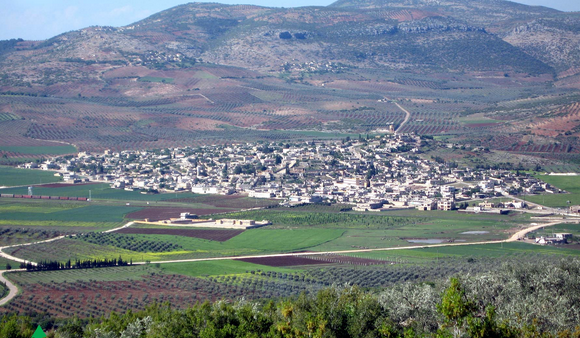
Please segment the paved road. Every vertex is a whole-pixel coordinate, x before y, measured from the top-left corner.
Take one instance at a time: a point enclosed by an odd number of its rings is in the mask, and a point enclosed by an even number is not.
[[[9,293],[7,297],[0,299],[0,306],[1,306],[7,303],[11,300],[18,294],[18,290],[17,286],[8,280],[4,277],[4,273],[11,271],[24,271],[26,270],[22,270],[18,269],[19,270],[0,270],[0,281],[4,282],[9,289]]]

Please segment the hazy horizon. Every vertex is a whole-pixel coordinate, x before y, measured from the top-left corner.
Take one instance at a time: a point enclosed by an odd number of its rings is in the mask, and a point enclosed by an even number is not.
[[[65,32],[96,25],[117,27],[127,25],[161,11],[190,1],[172,0],[162,2],[151,0],[123,0],[119,1],[105,0],[97,2],[81,2],[70,0],[53,0],[48,3],[43,0],[8,0],[4,7],[5,19],[0,21],[0,41],[15,38],[22,38],[26,40],[43,40]],[[273,7],[327,6],[336,0],[293,0],[280,0],[276,1],[268,0],[224,0],[222,1],[197,1],[201,2],[218,2],[226,4],[249,4]],[[574,2],[567,0],[515,0],[515,2],[524,3],[530,5],[540,5],[564,11],[580,11],[580,2]]]

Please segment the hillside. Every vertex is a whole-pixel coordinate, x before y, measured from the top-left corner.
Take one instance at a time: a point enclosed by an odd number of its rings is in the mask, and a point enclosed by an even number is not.
[[[271,8],[247,5],[224,5],[212,3],[192,3],[172,8],[125,27],[93,27],[65,33],[44,41],[11,40],[0,43],[0,128],[5,136],[0,139],[0,154],[14,161],[40,157],[34,147],[57,146],[54,141],[70,143],[83,150],[153,148],[221,142],[235,129],[240,140],[257,139],[278,140],[307,137],[329,137],[333,134],[372,132],[403,122],[404,113],[392,100],[399,102],[412,111],[412,118],[402,131],[434,135],[450,132],[459,141],[476,143],[492,131],[486,130],[476,133],[459,118],[477,111],[521,120],[522,115],[532,119],[515,131],[522,132],[538,114],[513,102],[540,96],[545,98],[539,106],[542,114],[575,102],[572,95],[580,86],[577,14],[495,0],[476,1],[342,0],[327,7]],[[562,149],[575,149],[577,139],[565,137],[556,141],[570,146]],[[495,123],[493,132],[508,132],[504,125]],[[523,135],[512,142],[526,142]],[[489,108],[499,106],[501,113]],[[520,109],[512,114],[504,110]]]

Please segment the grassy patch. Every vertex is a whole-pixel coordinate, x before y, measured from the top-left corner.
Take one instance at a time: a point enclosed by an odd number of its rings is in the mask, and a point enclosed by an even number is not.
[[[49,172],[37,170],[23,169],[18,169],[4,166],[0,166],[0,186],[15,186],[35,184],[46,183],[51,183],[60,181],[62,179],[59,177],[55,177],[53,172]],[[0,193],[5,193],[4,188]]]
[[[284,268],[271,267],[234,260],[221,260],[219,261],[195,262],[165,264],[161,265],[161,269],[166,273],[180,274],[194,277],[212,275],[242,274],[253,270],[272,271],[286,273],[292,273],[297,271],[295,270]]]
[[[0,270],[5,270],[6,268],[6,264],[10,263],[9,264],[11,265],[12,269],[16,269],[20,267],[19,266],[20,263],[10,260],[6,259],[7,258],[0,257]]]
[[[37,195],[58,196],[69,197],[89,197],[89,190],[93,200],[113,200],[136,201],[160,201],[179,198],[190,198],[197,195],[190,193],[168,194],[142,194],[138,191],[128,191],[110,188],[109,184],[89,184],[87,185],[78,185],[55,188],[49,188],[40,186],[34,188],[34,194]],[[27,194],[27,188],[11,188],[2,190],[3,193],[22,194]]]
[[[0,203],[0,219],[3,221],[62,221],[95,222],[122,222],[125,214],[139,210],[140,208],[121,206],[110,206],[54,203],[47,202],[31,203],[15,203]]]
[[[411,249],[384,251],[379,251],[351,254],[354,256],[372,259],[386,260],[401,263],[429,263],[438,259],[455,258],[494,258],[526,256],[538,254],[543,255],[580,256],[580,250],[568,249],[564,247],[547,246],[543,246],[519,242],[514,243],[492,244],[461,246],[455,246],[431,248],[419,249]]]
[[[29,155],[61,155],[72,154],[77,153],[77,149],[73,146],[67,145],[60,146],[0,146],[0,151],[4,151],[17,153]]]
[[[549,194],[530,196],[526,196],[526,200],[544,205],[550,207],[566,207],[570,205],[580,205],[580,176],[563,176],[537,175],[536,177],[558,188],[569,192],[569,194]]]
[[[71,232],[75,233],[79,232],[100,231],[108,230],[119,227],[125,223],[123,222],[112,223],[110,222],[90,222],[68,221],[39,221],[17,220],[0,220],[0,226],[6,227],[31,228],[41,228],[48,231],[61,231],[67,233]]]
[[[139,82],[146,82],[165,83],[170,83],[170,84],[174,82],[174,79],[172,78],[158,77],[146,76],[138,79]]]
[[[232,213],[227,215],[228,218],[253,219],[259,220],[264,219],[272,221],[274,226],[309,227],[338,228],[342,229],[351,228],[389,228],[415,222],[422,221],[418,218],[391,217],[383,215],[375,215],[352,213],[338,213],[333,210],[329,212],[318,212],[307,209],[295,208],[297,209],[277,208],[275,209],[251,211]],[[324,211],[325,209],[322,205],[319,210]]]
[[[304,250],[335,239],[341,236],[343,230],[327,229],[273,230],[263,229],[256,229],[247,231],[225,242],[220,242],[180,236],[160,235],[132,235],[136,239],[155,241],[161,241],[181,246],[182,250],[163,252],[137,252],[109,245],[88,243],[79,239],[69,238],[50,243],[7,249],[16,256],[34,261],[45,259],[64,261],[69,259],[116,258],[121,255],[125,260],[142,261],[160,261],[216,257],[223,257],[286,252]]]

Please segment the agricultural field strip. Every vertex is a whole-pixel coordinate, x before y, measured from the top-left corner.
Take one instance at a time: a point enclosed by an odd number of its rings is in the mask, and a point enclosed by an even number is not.
[[[3,252],[4,248],[5,249],[16,247],[29,246],[39,244],[48,243],[62,239],[67,236],[60,236],[47,240],[35,242],[19,244],[8,246],[0,247],[0,256],[11,260],[23,263],[31,263],[33,266],[38,264],[35,262],[29,261],[15,257]],[[104,233],[109,233],[123,229],[127,228],[134,224],[134,222],[130,222],[117,228],[104,231]],[[76,236],[75,234],[70,236]]]
[[[333,251],[277,254],[265,255],[223,257],[192,259],[182,260],[160,261],[154,263],[165,264],[187,262],[200,262],[209,261],[232,260],[263,258],[284,257],[309,256],[318,255],[343,254],[369,252],[418,249],[457,246],[463,246],[489,244],[498,244],[502,243],[515,242],[524,237],[528,233],[545,227],[568,223],[564,221],[555,222],[536,225],[519,231],[513,234],[510,238],[506,240],[465,243],[453,243],[430,245],[383,248]],[[0,306],[6,303],[16,296],[18,290],[16,286],[4,278],[3,275],[6,271],[0,271],[0,280],[5,282],[10,290],[9,296],[0,301]],[[54,241],[65,236],[46,241],[17,245],[16,246],[30,245]],[[122,227],[110,230],[108,232],[114,231],[131,226],[134,222],[130,222]],[[14,257],[4,254],[1,250],[8,247],[4,247],[0,249],[0,255],[10,257],[10,259],[16,259]],[[142,265],[147,264],[146,262],[134,262],[133,265]],[[15,272],[24,270],[10,270]],[[18,261],[22,261],[16,258]]]
[[[227,260],[234,260],[260,258],[283,257],[308,256],[317,255],[340,254],[359,253],[366,252],[383,251],[430,248],[442,247],[459,246],[479,245],[486,244],[495,244],[515,242],[522,238],[528,233],[543,228],[568,222],[564,221],[557,221],[559,222],[546,223],[533,226],[519,231],[513,234],[509,239],[503,240],[488,241],[464,243],[449,243],[430,245],[414,246],[396,247],[384,248],[366,249],[348,250],[334,251],[312,252],[288,253],[264,255],[240,256],[205,258],[179,260],[161,261],[157,261],[154,263],[165,264],[171,263],[192,262],[212,261]],[[134,262],[133,265],[141,265],[146,264],[146,262]]]
[[[7,270],[3,270],[5,271],[0,271],[0,281],[4,283],[5,283],[9,290],[9,294],[4,298],[0,300],[0,306],[1,306],[7,303],[13,299],[18,293],[18,287],[10,281],[4,277],[4,273],[9,271]],[[16,272],[23,271],[27,271],[24,269],[18,269],[16,270],[9,270],[12,271]]]

